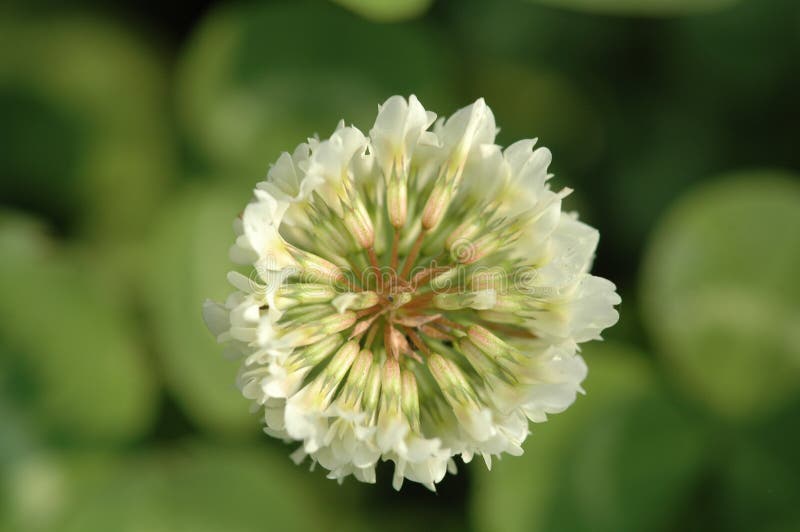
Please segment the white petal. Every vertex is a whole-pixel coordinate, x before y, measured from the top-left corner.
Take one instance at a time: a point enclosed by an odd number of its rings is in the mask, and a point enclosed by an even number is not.
[[[229,312],[225,306],[207,299],[203,304],[202,313],[206,325],[214,336],[219,336],[230,329]]]
[[[407,165],[422,134],[435,119],[435,115],[431,116],[423,107],[416,97],[412,95],[407,102],[402,96],[392,96],[379,108],[379,112],[374,125],[370,132],[373,150],[379,166],[387,177],[391,172],[391,168],[396,158],[401,158]]]

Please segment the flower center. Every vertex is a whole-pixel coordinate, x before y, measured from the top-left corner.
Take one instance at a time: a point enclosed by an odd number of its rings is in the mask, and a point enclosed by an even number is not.
[[[311,298],[301,304],[313,307],[286,313],[279,323],[288,331],[301,324],[311,339],[341,332],[367,350],[376,349],[394,360],[406,357],[422,363],[433,353],[453,353],[472,325],[508,335],[529,338],[535,337],[514,312],[515,298],[519,298],[513,272],[525,266],[510,250],[530,218],[506,215],[496,204],[477,197],[453,201],[455,186],[440,188],[451,168],[445,163],[435,174],[443,177],[424,181],[415,170],[410,173],[402,189],[419,190],[416,201],[394,201],[394,196],[405,198],[405,192],[392,195],[395,180],[391,179],[386,187],[376,179],[347,179],[331,198],[312,194],[288,224],[281,226],[281,234],[293,259],[300,267],[299,283],[308,283],[308,272],[319,274],[314,282],[321,280],[340,294],[334,302],[340,316],[331,316],[332,309]]]
[[[450,270],[454,265],[439,267],[434,259],[428,266],[414,265],[425,235],[421,233],[410,251],[404,258],[403,268],[399,268],[399,231],[397,231],[389,255],[389,263],[382,267],[373,246],[367,250],[369,265],[361,270],[351,288],[360,292],[373,290],[380,296],[377,304],[357,312],[352,338],[360,341],[363,349],[370,349],[380,332],[388,355],[393,357],[410,356],[421,362],[420,354],[425,357],[431,353],[431,349],[420,335],[450,343],[455,340],[452,328],[462,328],[457,324],[449,321],[433,307],[432,302],[436,294],[429,285],[434,274]]]

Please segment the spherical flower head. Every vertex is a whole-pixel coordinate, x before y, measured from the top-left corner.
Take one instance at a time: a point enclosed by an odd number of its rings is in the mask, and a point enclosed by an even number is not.
[[[394,487],[399,490],[405,478],[433,489],[448,471],[454,472],[456,455],[466,462],[479,454],[489,467],[493,456],[520,454],[531,423],[541,423],[572,405],[587,373],[578,344],[595,339],[619,318],[614,306],[621,302],[612,283],[589,273],[599,236],[596,230],[561,210],[561,202],[570,189],[552,190],[549,184],[550,151],[524,139],[504,149],[494,143],[497,130],[492,112],[482,99],[440,121],[414,97],[393,96],[381,106],[369,136],[342,122],[327,140],[312,139],[278,158],[234,225],[236,236],[230,259],[250,269],[250,277],[234,272],[227,277],[235,290],[224,303],[206,302],[203,312],[209,328],[242,363],[237,385],[263,415],[266,434],[299,444],[292,458],[321,464],[337,481],[351,475],[363,482],[374,482],[377,461],[394,462]]]

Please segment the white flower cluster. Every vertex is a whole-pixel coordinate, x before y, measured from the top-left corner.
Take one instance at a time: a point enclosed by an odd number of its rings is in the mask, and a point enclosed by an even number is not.
[[[433,489],[449,469],[454,472],[456,454],[466,462],[479,453],[490,467],[492,455],[521,454],[530,424],[567,408],[573,402],[587,371],[577,344],[594,339],[619,319],[614,306],[621,301],[612,282],[588,274],[598,240],[598,231],[561,212],[561,201],[570,190],[552,191],[548,185],[551,153],[533,140],[522,140],[504,149],[494,143],[497,130],[492,112],[482,99],[440,121],[415,98],[393,96],[382,105],[369,136],[343,123],[325,140],[312,139],[278,158],[236,224],[231,259],[254,270],[251,276],[230,272],[228,279],[235,289],[224,304],[206,302],[203,311],[209,328],[230,354],[242,358],[239,387],[264,415],[266,433],[301,445],[292,457],[321,464],[337,480],[352,474],[363,482],[374,482],[377,461],[394,461],[394,485],[398,490],[405,478]]]

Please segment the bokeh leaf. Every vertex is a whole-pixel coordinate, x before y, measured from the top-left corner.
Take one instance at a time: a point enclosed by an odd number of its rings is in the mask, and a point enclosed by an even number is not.
[[[4,492],[5,511],[0,514],[0,528],[22,532],[43,530],[52,531],[58,529],[58,525],[73,506],[91,496],[114,475],[118,473],[120,462],[114,455],[100,452],[70,451],[56,451],[38,446],[33,446],[8,466],[0,480],[0,485]]]
[[[327,492],[333,496],[326,500],[321,495],[331,486],[292,465],[288,458],[245,449],[222,450],[198,447],[186,447],[136,459],[96,494],[97,498],[88,498],[74,510],[62,530],[80,532],[102,531],[112,529],[123,531],[158,530],[204,532],[235,532],[272,530],[301,531],[325,529],[345,530],[355,512],[346,512],[347,496],[344,490]]]
[[[694,112],[682,105],[666,105],[653,108],[651,99],[641,102],[635,119],[624,118],[622,122],[617,120],[619,134],[618,141],[630,147],[625,156],[618,159],[602,183],[609,202],[614,201],[608,212],[614,215],[605,217],[607,226],[621,242],[628,253],[641,253],[648,235],[666,209],[688,186],[701,180],[725,158],[719,145],[721,132],[714,121],[705,121]],[[641,135],[644,129],[648,135]]]
[[[779,454],[752,442],[740,442],[739,447],[728,462],[722,473],[722,485],[718,497],[721,501],[719,515],[721,523],[727,530],[738,530],[745,531],[757,529],[774,532],[795,530],[800,520],[800,511],[795,502],[800,499],[800,475],[796,461],[796,446],[800,443],[795,435],[791,440],[795,446],[792,452]]]
[[[448,16],[452,18],[453,32],[460,38],[459,49],[463,56],[479,59],[480,63],[468,63],[465,70],[480,82],[487,64],[499,62],[500,66],[510,63],[523,65],[535,76],[541,71],[563,75],[581,88],[590,87],[596,97],[609,90],[607,84],[622,72],[614,71],[615,77],[609,81],[609,69],[629,47],[636,46],[636,41],[625,19],[586,16],[570,11],[554,9],[532,2],[522,2],[518,0],[498,0],[490,2],[479,0],[464,0],[453,4],[442,3],[442,9],[449,9]],[[517,88],[511,85],[508,90],[515,92]]]
[[[604,139],[601,123],[588,98],[567,78],[555,72],[544,69],[531,69],[519,64],[504,64],[492,61],[480,66],[480,76],[475,81],[476,96],[484,96],[494,112],[498,123],[502,125],[498,140],[499,144],[508,145],[521,138],[538,138],[541,144],[562,155],[561,162],[555,162],[560,166],[572,169],[593,162],[601,152]]]
[[[430,7],[432,0],[332,0],[339,4],[366,18],[381,22],[396,21],[414,18],[422,14]]]
[[[800,263],[800,187],[792,176],[775,172],[752,172],[734,175],[695,189],[671,208],[653,235],[643,264],[641,286],[643,316],[648,330],[682,386],[696,398],[720,413],[735,418],[747,418],[772,410],[800,394],[800,338],[796,324],[800,318],[800,283],[795,282]]]
[[[377,105],[393,94],[416,93],[426,106],[434,107],[444,100],[444,85],[450,70],[441,44],[425,26],[415,24],[376,26],[327,3],[301,1],[275,5],[260,3],[229,5],[213,9],[193,36],[181,62],[177,82],[183,130],[200,156],[214,167],[250,186],[265,175],[269,162],[314,134],[328,136],[341,118],[366,130],[371,127]],[[330,38],[330,28],[336,28],[336,38]]]
[[[114,457],[82,452],[62,452],[36,456],[19,465],[8,482],[17,495],[14,501],[40,511],[39,516],[16,506],[15,530],[23,531],[44,529],[56,532],[142,532],[147,531],[238,532],[272,530],[291,531],[325,530],[340,531],[353,530],[358,517],[352,492],[294,466],[287,456],[275,456],[267,450],[244,447],[218,447],[196,443],[182,443],[170,447]]]
[[[700,13],[702,12],[719,10],[732,4],[737,0],[529,0],[558,7],[598,13],[622,15],[651,16],[669,16]]]
[[[233,289],[227,284],[226,275],[232,268],[227,252],[234,239],[232,222],[246,204],[248,191],[234,195],[221,187],[194,187],[183,191],[157,221],[145,257],[142,291],[155,337],[158,354],[167,384],[180,404],[192,418],[204,428],[220,433],[239,434],[247,432],[256,433],[259,429],[258,418],[248,412],[249,405],[234,386],[239,363],[222,358],[222,349],[205,327],[201,315],[202,302],[208,297],[222,302]]]
[[[715,113],[715,121],[741,125],[744,119],[763,118],[765,112],[774,113],[779,120],[780,106],[764,106],[764,97],[780,95],[797,87],[796,58],[800,48],[797,29],[800,8],[794,0],[739,1],[733,8],[707,17],[686,17],[675,21],[674,34],[665,57],[665,66],[670,68],[668,74],[682,94],[693,96],[693,102],[686,102],[690,107],[698,103]],[[742,143],[745,150],[751,143]]]
[[[176,174],[172,140],[166,114],[167,74],[156,53],[131,32],[104,18],[76,15],[48,16],[40,14],[36,16],[0,16],[0,110],[4,124],[0,131],[0,189],[5,201],[46,214],[61,227],[69,231],[112,239],[140,231],[171,178]]]
[[[584,352],[590,371],[584,387],[588,393],[567,411],[554,416],[545,424],[534,425],[522,457],[504,459],[486,473],[481,466],[472,498],[474,523],[479,531],[576,530],[669,530],[671,520],[686,504],[688,488],[700,473],[703,433],[685,413],[668,398],[643,355],[621,344],[588,345]]]
[[[56,244],[36,230],[37,224],[5,212],[0,219],[0,290],[0,339],[5,355],[4,365],[10,376],[3,383],[10,387],[9,394],[29,417],[59,439],[98,442],[125,441],[139,437],[151,426],[157,396],[146,356],[123,304],[106,281],[101,257],[77,253]]]

